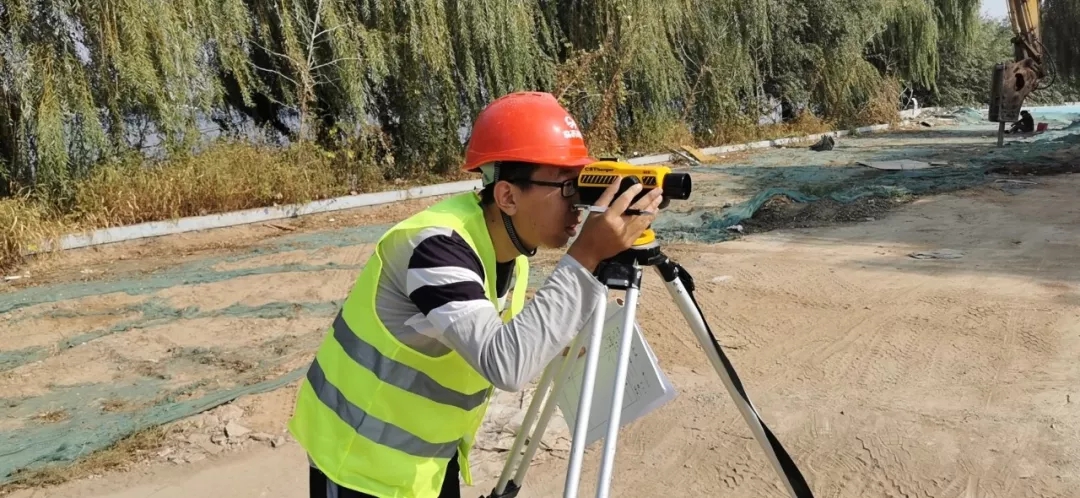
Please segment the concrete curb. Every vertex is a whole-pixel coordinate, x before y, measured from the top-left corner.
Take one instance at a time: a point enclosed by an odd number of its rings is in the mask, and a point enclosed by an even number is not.
[[[479,180],[422,186],[404,190],[380,192],[333,198],[302,204],[257,208],[234,212],[153,222],[95,230],[89,233],[69,234],[60,239],[60,248],[65,250],[158,236],[201,230],[241,225],[360,207],[384,204],[403,200],[423,198],[467,191],[482,186]]]
[[[303,204],[258,208],[241,211],[100,229],[85,233],[67,234],[60,239],[60,250],[67,250],[209,229],[228,227],[382,204],[405,200],[460,193],[481,188],[481,181],[474,180],[424,186],[403,190],[372,193],[321,200]],[[701,149],[707,155],[773,147],[809,140],[817,140],[826,135],[839,137],[857,133],[879,132],[889,129],[888,123],[854,129],[741,144],[720,146]],[[671,161],[674,154],[659,154],[628,159],[631,164],[640,165],[658,164]],[[27,251],[27,255],[51,250],[51,245],[45,243],[40,251]]]

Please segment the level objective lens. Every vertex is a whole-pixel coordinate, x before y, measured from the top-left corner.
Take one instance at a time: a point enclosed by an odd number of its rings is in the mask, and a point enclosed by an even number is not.
[[[677,173],[673,172],[664,176],[662,188],[664,196],[671,199],[684,200],[688,199],[691,193],[692,187],[692,182],[689,173]]]

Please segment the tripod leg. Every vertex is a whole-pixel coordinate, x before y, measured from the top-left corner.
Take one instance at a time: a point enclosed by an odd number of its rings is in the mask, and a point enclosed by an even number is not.
[[[564,498],[576,498],[580,480],[587,434],[590,422],[590,413],[600,352],[603,336],[603,330],[606,320],[606,314],[607,300],[600,300],[594,318],[589,345],[586,352],[586,360],[580,400],[577,409],[571,452],[564,490]]]
[[[570,367],[576,363],[578,357],[574,353],[578,348],[582,337],[580,334],[572,343],[567,357],[562,360],[560,368],[554,380],[554,385],[548,397],[536,429],[533,433],[522,459],[522,463],[519,467],[513,481],[520,487],[523,483],[528,469],[545,432],[551,417],[557,405],[557,397],[565,383]]]
[[[727,389],[734,403],[779,476],[783,477],[785,486],[790,496],[800,498],[813,496],[808,485],[791,458],[778,441],[764,424],[747,396],[737,375],[715,341],[696,302],[679,277],[680,267],[668,261],[657,266],[657,271],[662,277],[671,295]]]
[[[555,358],[545,370],[521,427],[503,469],[497,484],[489,498],[508,498],[516,496],[524,482],[527,471],[541,442],[557,403],[557,397],[563,386],[569,369],[578,360],[575,355],[568,354],[565,358]],[[580,333],[570,345],[570,351],[576,351],[582,339]],[[532,425],[541,404],[543,404],[543,410],[534,429]],[[529,442],[519,461],[518,455],[527,438]],[[549,393],[548,387],[554,381]],[[512,470],[516,462],[518,468]]]
[[[601,498],[607,498],[610,492],[610,488],[616,451],[616,442],[621,423],[621,413],[631,350],[633,343],[635,312],[640,290],[640,279],[642,272],[639,267],[634,267],[634,278],[626,293],[626,301],[621,332],[619,354],[613,389],[613,395],[610,409],[609,424],[605,439],[604,450],[598,483],[597,496]]]
[[[547,397],[547,392],[556,369],[563,364],[558,359],[554,359],[545,369],[515,440],[496,486],[494,496],[503,494],[510,479],[511,470],[517,460],[526,439],[528,438],[540,406]],[[545,428],[537,428],[542,435]],[[528,465],[523,460],[522,465]],[[550,397],[554,396],[553,392]]]

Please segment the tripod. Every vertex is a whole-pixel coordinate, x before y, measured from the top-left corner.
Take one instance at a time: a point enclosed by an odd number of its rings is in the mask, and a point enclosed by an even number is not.
[[[794,498],[812,498],[813,494],[791,457],[761,419],[748,397],[735,371],[706,322],[692,293],[694,289],[693,278],[683,267],[663,254],[652,229],[648,229],[628,250],[600,264],[594,274],[610,289],[625,291],[625,311],[621,330],[613,396],[598,481],[597,496],[603,498],[609,497],[619,429],[637,305],[644,267],[652,266],[663,279],[667,288],[724,384],[744,419],[772,465],[783,481],[788,494]],[[513,498],[518,495],[533,457],[555,408],[555,399],[565,380],[569,365],[573,363],[584,334],[579,334],[574,340],[566,357],[552,362],[544,371],[496,487],[487,498]],[[574,430],[569,465],[564,488],[564,498],[577,498],[603,332],[607,301],[601,300],[588,339],[584,377]],[[535,429],[530,435],[528,428],[534,423],[541,404],[545,405]],[[518,463],[517,458],[527,438],[528,444]],[[554,383],[546,403],[544,395]],[[511,473],[516,462],[518,467]]]

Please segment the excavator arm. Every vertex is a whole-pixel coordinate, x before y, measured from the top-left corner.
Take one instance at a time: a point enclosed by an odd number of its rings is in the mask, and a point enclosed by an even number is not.
[[[988,116],[990,121],[1001,123],[1014,122],[1020,119],[1019,113],[1027,96],[1038,88],[1039,83],[1047,76],[1044,65],[1045,52],[1040,29],[1040,9],[1039,0],[1006,0],[1013,32],[1014,60],[997,64],[994,68],[991,79],[990,106]]]

